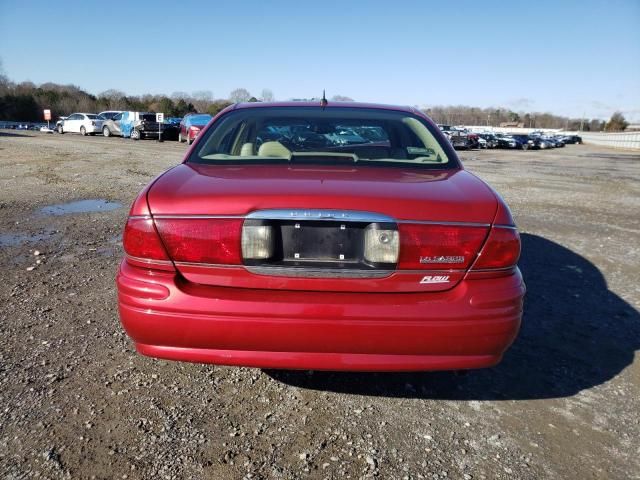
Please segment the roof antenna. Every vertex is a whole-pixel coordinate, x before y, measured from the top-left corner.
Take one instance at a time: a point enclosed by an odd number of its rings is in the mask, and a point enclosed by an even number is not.
[[[320,102],[321,107],[324,108],[328,105],[328,102],[326,98],[325,91],[323,88],[323,94],[322,98]]]

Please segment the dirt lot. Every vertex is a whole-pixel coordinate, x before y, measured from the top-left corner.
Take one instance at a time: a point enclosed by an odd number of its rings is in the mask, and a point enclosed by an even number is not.
[[[0,478],[368,478],[536,479],[545,478],[640,479],[640,313],[640,155],[584,146],[533,152],[487,151],[461,152],[465,165],[495,186],[506,198],[523,233],[522,268],[528,288],[523,330],[499,367],[466,373],[378,374],[295,373],[160,362],[136,354],[117,317],[114,275],[122,250],[119,237],[129,204],[144,184],[180,159],[185,147],[177,143],[0,132],[0,336]],[[102,204],[96,213],[64,213],[50,205],[85,199],[103,199],[123,205]]]

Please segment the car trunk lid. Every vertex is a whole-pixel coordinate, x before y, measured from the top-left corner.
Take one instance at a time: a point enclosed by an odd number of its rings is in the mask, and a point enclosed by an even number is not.
[[[495,215],[497,202],[495,196],[485,184],[464,170],[425,170],[366,166],[260,165],[234,166],[190,165],[184,164],[173,169],[158,180],[148,192],[149,207],[161,236],[178,269],[187,280],[204,284],[256,288],[356,291],[430,291],[450,289],[463,277],[479,250]],[[249,259],[239,254],[241,238],[251,226],[269,228],[273,250],[268,258]],[[375,229],[373,238],[400,236],[400,251],[395,263],[370,262],[364,250],[365,238]],[[190,256],[189,250],[208,249],[214,242],[219,248],[203,257]],[[420,244],[425,237],[435,247],[427,251]],[[234,258],[217,255],[226,249],[237,253]],[[463,255],[456,255],[463,240],[469,242]],[[190,223],[190,234],[180,233],[186,222]]]

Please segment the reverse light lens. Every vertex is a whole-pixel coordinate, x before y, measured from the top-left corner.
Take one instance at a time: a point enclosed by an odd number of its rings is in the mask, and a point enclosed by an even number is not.
[[[397,230],[381,229],[374,225],[370,225],[365,229],[364,236],[365,245],[364,252],[364,257],[368,262],[377,263],[390,263],[394,264],[398,262],[399,248],[399,235]]]
[[[274,242],[273,227],[266,225],[256,226],[244,225],[242,232],[242,237],[241,241],[242,249],[242,255],[244,259],[265,259],[269,258],[273,255],[274,247]]]

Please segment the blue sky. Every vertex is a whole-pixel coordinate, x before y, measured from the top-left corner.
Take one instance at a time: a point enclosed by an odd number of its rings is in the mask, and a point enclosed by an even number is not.
[[[362,101],[418,105],[444,105],[503,106],[517,110],[544,111],[573,116],[608,117],[615,110],[622,110],[629,120],[640,121],[640,0],[503,2],[485,1],[329,1],[313,2],[293,1],[193,2],[175,1],[93,2],[0,0],[0,55],[4,72],[14,81],[73,83],[95,94],[113,87],[131,94],[210,90],[217,97],[226,97],[235,87],[244,87],[258,97],[263,88],[270,88],[278,99],[318,96],[326,88],[328,97],[338,93]]]

